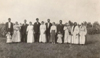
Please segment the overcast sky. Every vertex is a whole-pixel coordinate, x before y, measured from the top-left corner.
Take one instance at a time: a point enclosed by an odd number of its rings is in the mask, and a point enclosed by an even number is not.
[[[19,22],[23,22],[24,18],[25,19],[29,22],[30,21],[35,22],[35,19],[38,18],[41,20],[39,21],[47,21],[48,18],[51,19],[51,23],[52,22],[54,21],[58,23],[60,21],[58,20],[63,20],[63,23],[68,22],[70,20],[74,22],[76,21],[76,22],[80,23],[84,21],[91,22],[98,21],[100,24],[100,0],[0,0],[0,22],[5,22],[3,23],[7,22],[8,18],[10,17],[12,20],[12,22],[18,21]]]

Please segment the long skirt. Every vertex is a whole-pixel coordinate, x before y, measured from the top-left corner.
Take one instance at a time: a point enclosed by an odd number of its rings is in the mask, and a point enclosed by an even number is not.
[[[27,43],[33,43],[34,41],[33,31],[28,31],[27,39]]]
[[[46,42],[46,36],[45,32],[44,34],[45,30],[41,30],[40,39],[39,37],[39,42],[47,43]]]
[[[21,41],[20,36],[20,32],[18,31],[14,31],[14,33],[12,37],[12,42],[20,42]]]
[[[71,35],[65,35],[64,39],[64,43],[71,43]]]
[[[80,32],[80,38],[79,43],[81,44],[85,44],[85,34],[87,33],[83,32]]]
[[[73,35],[72,40],[73,45],[74,44],[78,44],[79,42],[79,36],[77,35]]]
[[[55,30],[52,30],[51,33],[51,42],[54,43],[55,43],[55,37],[56,35]]]

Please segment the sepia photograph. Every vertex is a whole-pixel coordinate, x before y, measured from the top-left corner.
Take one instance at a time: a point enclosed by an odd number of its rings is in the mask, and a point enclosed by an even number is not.
[[[0,0],[0,58],[100,58],[100,0]]]

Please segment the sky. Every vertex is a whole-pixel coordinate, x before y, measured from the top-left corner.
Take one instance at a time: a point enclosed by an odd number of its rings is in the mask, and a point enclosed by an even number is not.
[[[76,22],[80,23],[85,21],[90,22],[98,21],[100,24],[100,0],[0,0],[0,23],[4,23],[8,21],[8,18],[11,18],[13,23],[15,23],[17,20],[19,23],[23,23],[23,22],[26,18],[28,24],[31,20],[34,23],[37,17],[38,19],[39,17],[40,22],[43,21],[45,21],[46,23],[47,19],[50,19],[52,23],[53,21],[57,23],[60,21],[58,20],[62,20],[63,22],[64,23],[69,21],[70,19],[72,22]]]

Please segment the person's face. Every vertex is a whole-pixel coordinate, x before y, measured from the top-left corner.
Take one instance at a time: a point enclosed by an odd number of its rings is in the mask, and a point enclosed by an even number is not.
[[[50,19],[46,20],[49,22],[50,22]]]
[[[14,23],[17,25],[18,25],[18,22]]]
[[[39,19],[36,19],[37,22],[39,22]]]
[[[42,26],[44,23],[45,22],[41,22]]]
[[[24,20],[24,24],[25,23],[28,21]]]
[[[9,17],[8,22],[11,22],[11,19]]]
[[[54,25],[55,25],[54,21],[53,24]]]
[[[77,24],[78,23],[75,23],[75,27]]]
[[[59,21],[60,24],[62,24],[62,21]]]
[[[31,25],[32,25],[32,22],[28,23]]]

